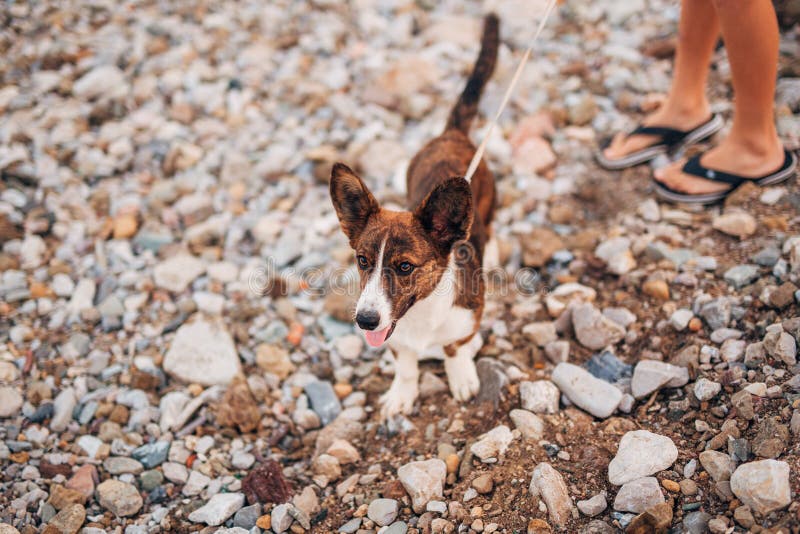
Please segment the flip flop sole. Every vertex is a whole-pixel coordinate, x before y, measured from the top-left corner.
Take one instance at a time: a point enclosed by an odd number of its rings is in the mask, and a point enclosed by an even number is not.
[[[732,189],[716,193],[712,193],[697,195],[682,194],[667,188],[658,182],[654,180],[656,193],[662,199],[677,203],[692,204],[713,204],[721,201],[734,192],[737,188]],[[761,187],[775,185],[785,182],[795,176],[798,159],[794,153],[789,153],[791,160],[787,167],[771,175],[753,181],[757,186]]]
[[[719,131],[725,123],[719,115],[714,114],[710,120],[687,134],[685,138],[674,147],[669,147],[665,145],[657,145],[649,147],[633,153],[621,158],[613,159],[606,158],[601,151],[595,152],[595,158],[600,165],[607,170],[620,170],[638,165],[650,161],[660,155],[680,151],[691,145],[707,138]]]

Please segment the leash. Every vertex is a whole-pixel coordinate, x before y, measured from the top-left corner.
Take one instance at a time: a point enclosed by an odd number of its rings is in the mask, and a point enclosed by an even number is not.
[[[484,137],[471,161],[467,171],[465,175],[465,179],[470,182],[482,158],[491,135],[498,122],[501,115],[507,105],[511,95],[532,52],[533,48],[551,13],[556,3],[556,0],[548,0],[548,4],[545,8],[544,14],[535,33],[531,44],[523,55],[502,100],[501,104],[489,126]]]

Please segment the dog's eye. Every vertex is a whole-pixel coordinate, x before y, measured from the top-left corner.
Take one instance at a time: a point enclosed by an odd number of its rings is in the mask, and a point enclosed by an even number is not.
[[[364,270],[368,268],[369,267],[369,263],[366,257],[360,254],[357,258],[357,262],[360,269]]]
[[[414,266],[408,262],[401,262],[400,264],[399,262],[397,269],[400,274],[405,275],[409,274],[414,270]]]

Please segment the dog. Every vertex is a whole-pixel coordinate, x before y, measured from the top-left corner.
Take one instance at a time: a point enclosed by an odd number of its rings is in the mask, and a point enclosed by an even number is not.
[[[342,229],[355,253],[360,279],[361,293],[356,306],[355,320],[370,346],[388,345],[395,357],[395,376],[389,390],[381,398],[383,419],[411,412],[418,394],[418,360],[432,349],[441,348],[450,390],[456,401],[466,401],[476,394],[480,388],[474,357],[483,344],[479,329],[485,296],[485,281],[482,273],[483,255],[490,238],[496,195],[494,177],[483,160],[468,183],[463,177],[476,150],[468,136],[483,88],[494,71],[499,44],[499,22],[494,14],[485,16],[480,52],[464,90],[450,114],[444,132],[424,146],[409,164],[407,175],[407,196],[409,211],[393,211],[381,207],[359,176],[341,162],[333,165],[330,183],[330,195]]]

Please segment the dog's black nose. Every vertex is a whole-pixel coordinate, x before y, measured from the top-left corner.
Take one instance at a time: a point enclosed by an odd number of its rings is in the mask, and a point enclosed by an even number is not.
[[[377,328],[380,322],[380,314],[376,311],[366,311],[362,310],[357,313],[356,317],[356,321],[359,327],[364,330],[373,330]]]

